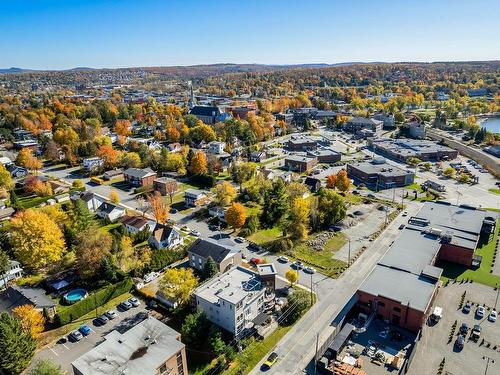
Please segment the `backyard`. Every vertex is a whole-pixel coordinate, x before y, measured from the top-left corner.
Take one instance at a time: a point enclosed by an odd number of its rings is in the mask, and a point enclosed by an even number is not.
[[[291,256],[305,263],[326,271],[331,270],[345,266],[345,262],[339,260],[334,258],[336,252],[347,243],[347,239],[341,232],[337,233],[332,237],[327,240],[321,250],[316,250],[312,248],[310,243],[316,241],[320,236],[324,236],[324,234],[330,232],[322,232],[312,236],[307,240],[300,242],[291,250],[290,255]]]

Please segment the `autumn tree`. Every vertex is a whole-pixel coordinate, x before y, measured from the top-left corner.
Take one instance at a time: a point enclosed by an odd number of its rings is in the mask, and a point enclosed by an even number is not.
[[[5,312],[0,314],[0,372],[7,374],[21,374],[29,365],[36,349],[36,342],[29,331],[24,328],[19,320]]]
[[[0,164],[0,187],[1,189],[5,189],[7,191],[11,190],[14,186],[14,182],[9,171],[5,168],[3,164]]]
[[[451,167],[447,167],[442,173],[442,175],[448,178],[453,178],[455,176],[456,172],[454,168]]]
[[[159,280],[159,291],[173,303],[182,304],[187,302],[199,282],[194,275],[192,269],[188,268],[169,268],[164,272],[164,276]]]
[[[296,198],[303,198],[305,194],[309,192],[309,190],[306,185],[302,183],[297,181],[294,181],[286,185],[286,192],[288,196],[291,201],[295,199]]]
[[[114,256],[116,266],[124,272],[128,273],[133,270],[136,274],[140,274],[143,269],[150,263],[151,257],[151,251],[148,247],[142,248],[135,248],[132,243],[132,241],[129,236],[122,236],[119,242],[119,248],[118,252]]]
[[[121,119],[116,121],[115,126],[115,130],[116,134],[122,137],[128,137],[131,133],[131,124],[129,120]]]
[[[39,270],[60,260],[65,251],[65,245],[62,231],[58,226],[46,213],[32,209],[19,212],[11,221],[11,243],[17,259],[27,267],[35,270]]]
[[[78,234],[75,248],[75,252],[78,272],[84,277],[88,278],[93,276],[98,272],[103,259],[110,255],[112,244],[112,238],[109,233],[91,228]]]
[[[224,181],[221,183],[216,185],[214,189],[215,198],[214,201],[217,204],[221,206],[227,206],[233,202],[237,195],[236,189],[232,185],[229,181]]]
[[[161,195],[158,191],[155,191],[154,194],[149,194],[147,200],[151,208],[153,215],[158,223],[163,224],[167,222],[169,212],[169,208]]]
[[[234,203],[225,211],[225,220],[227,221],[228,225],[235,229],[240,228],[245,224],[246,216],[246,212],[245,208],[242,204],[238,203]]]
[[[287,279],[290,284],[290,287],[293,287],[298,280],[298,272],[292,269],[289,269],[285,274],[285,278]]]
[[[36,157],[33,155],[32,150],[27,148],[22,148],[19,152],[16,159],[16,164],[20,166],[27,168],[25,169],[36,171],[42,168],[42,164],[40,160]]]
[[[337,173],[336,177],[335,186],[339,191],[343,192],[347,192],[349,189],[351,185],[351,181],[348,176],[346,170],[341,170]]]
[[[242,184],[254,177],[257,169],[257,164],[251,162],[246,163],[234,164],[231,171],[232,177],[235,182],[239,184],[241,192],[242,188]]]
[[[96,155],[101,158],[104,162],[105,166],[109,168],[113,168],[117,166],[118,165],[120,161],[121,155],[120,151],[113,149],[112,145],[102,144],[98,149]]]
[[[197,151],[193,156],[191,160],[190,167],[190,171],[192,174],[199,175],[205,174],[208,172],[207,163],[207,158],[204,152],[200,151]]]
[[[165,182],[165,191],[167,195],[168,195],[170,200],[170,204],[172,204],[174,195],[176,194],[178,190],[178,186],[176,180],[172,179],[167,179]]]
[[[272,185],[271,189],[267,190],[264,195],[264,203],[261,216],[261,222],[265,228],[271,228],[280,223],[287,213],[289,206],[288,197],[286,193],[285,183],[280,178]]]
[[[120,197],[117,191],[112,190],[109,195],[109,200],[114,204],[118,204],[120,201]]]
[[[336,186],[337,179],[337,175],[335,174],[330,174],[326,179],[326,187],[332,189],[334,189]]]
[[[346,215],[347,209],[344,199],[338,194],[331,190],[327,189],[321,189],[320,192],[318,201],[319,219],[320,222],[323,227],[327,227],[343,219]]]
[[[302,239],[306,238],[308,234],[309,218],[309,204],[307,200],[303,198],[295,198],[292,202],[290,208],[287,231],[290,233],[292,239]]]
[[[14,316],[19,319],[24,329],[31,333],[31,336],[36,340],[44,330],[45,323],[45,319],[42,312],[36,309],[33,305],[29,304],[25,304],[17,307],[12,310]]]

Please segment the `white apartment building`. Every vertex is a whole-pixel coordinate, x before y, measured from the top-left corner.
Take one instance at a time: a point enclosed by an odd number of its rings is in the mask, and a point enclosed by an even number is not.
[[[238,337],[244,330],[263,309],[264,304],[265,284],[260,280],[259,275],[243,267],[236,267],[225,273],[217,276],[197,288],[194,294],[195,296],[197,307],[204,311],[208,320]]]

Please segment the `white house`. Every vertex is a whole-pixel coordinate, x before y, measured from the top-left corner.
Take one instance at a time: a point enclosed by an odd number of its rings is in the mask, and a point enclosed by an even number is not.
[[[104,199],[100,198],[92,193],[90,192],[86,192],[81,194],[79,193],[72,195],[71,199],[76,200],[76,199],[80,199],[85,203],[87,207],[90,211],[95,212],[98,208],[104,201]]]
[[[150,245],[156,249],[168,248],[172,248],[183,243],[183,238],[181,234],[172,226],[163,225],[158,223],[149,238]]]
[[[21,277],[23,273],[23,270],[19,262],[15,261],[16,260],[11,260],[10,263],[10,269],[4,274],[0,274],[0,288],[4,288],[6,284],[13,280],[14,280]]]
[[[118,220],[124,224],[128,232],[132,234],[138,233],[142,231],[147,229],[148,231],[153,232],[156,226],[156,221],[143,217],[137,216],[133,216],[125,215]]]
[[[246,328],[250,328],[254,325],[252,321],[263,311],[264,305],[265,283],[260,280],[259,275],[243,267],[238,266],[229,270],[227,273],[220,274],[198,287],[195,291],[196,306],[204,311],[208,320],[236,336],[240,336]]]
[[[205,204],[208,200],[208,196],[203,191],[195,189],[187,189],[185,192],[185,198],[184,196],[185,204],[188,207],[196,207]]]
[[[214,154],[223,154],[224,152],[225,143],[223,142],[217,141],[213,141],[208,144],[208,152]]]
[[[102,159],[98,157],[91,157],[93,158],[89,158],[83,159],[83,166],[84,170],[89,172],[91,171],[95,171],[103,167],[104,163],[103,159]]]
[[[102,218],[107,219],[111,221],[114,221],[121,217],[125,215],[125,209],[112,203],[104,202],[97,208],[96,213],[96,215]]]

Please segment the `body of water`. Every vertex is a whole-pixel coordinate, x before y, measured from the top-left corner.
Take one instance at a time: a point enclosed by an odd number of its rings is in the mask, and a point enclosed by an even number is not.
[[[488,131],[495,133],[500,133],[500,117],[491,117],[493,118],[488,118],[481,122],[481,127],[485,127]]]

